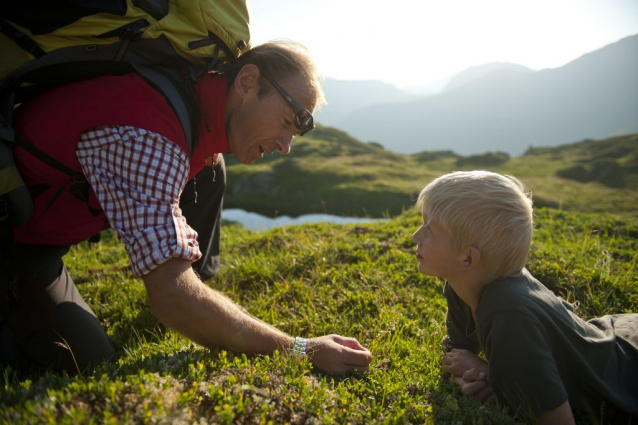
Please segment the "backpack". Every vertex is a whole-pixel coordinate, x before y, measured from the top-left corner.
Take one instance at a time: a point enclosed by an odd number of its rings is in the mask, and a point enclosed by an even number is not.
[[[80,197],[88,191],[88,184],[82,176],[50,157],[15,132],[13,125],[13,112],[16,105],[34,98],[49,88],[74,81],[105,75],[119,75],[135,71],[165,97],[181,122],[191,154],[197,141],[197,129],[202,116],[192,94],[192,85],[203,73],[215,71],[221,64],[236,58],[250,48],[249,18],[246,0],[28,0],[0,2],[0,48],[3,58],[0,62],[0,240],[11,232],[11,227],[24,225],[30,220],[33,208],[31,196],[15,165],[11,146],[17,144],[46,163],[68,174],[75,186],[70,189]]]

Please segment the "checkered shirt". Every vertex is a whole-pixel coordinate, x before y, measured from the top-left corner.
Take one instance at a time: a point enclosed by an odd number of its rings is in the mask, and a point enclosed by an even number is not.
[[[134,274],[138,277],[145,275],[172,257],[195,261],[201,257],[196,232],[188,226],[179,207],[180,194],[186,184],[190,166],[187,154],[174,143],[160,135],[143,129],[127,126],[106,126],[91,129],[83,133],[80,137],[76,153],[84,173],[95,193],[110,224],[120,241],[124,243]]]

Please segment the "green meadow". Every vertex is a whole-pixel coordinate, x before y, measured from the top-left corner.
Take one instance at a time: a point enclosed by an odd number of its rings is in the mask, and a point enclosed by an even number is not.
[[[599,141],[587,141],[555,148],[530,148],[525,155],[511,159],[498,152],[464,158],[449,152],[425,152],[413,155],[394,154],[372,143],[363,143],[333,129],[320,128],[310,137],[299,140],[288,157],[274,156],[246,168],[228,159],[228,194],[226,205],[274,215],[318,212],[390,218],[386,221],[354,225],[311,224],[254,232],[229,222],[223,228],[222,271],[206,283],[237,302],[253,315],[291,334],[310,337],[333,333],[355,337],[375,354],[369,371],[334,379],[315,370],[307,360],[278,353],[254,358],[226,351],[203,349],[163,326],[151,314],[142,281],[133,278],[124,250],[111,231],[104,231],[101,242],[76,245],[64,259],[79,288],[117,347],[118,361],[71,375],[42,372],[25,375],[4,367],[0,387],[0,423],[114,423],[249,423],[253,424],[306,423],[450,423],[505,424],[529,421],[499,405],[484,406],[462,396],[457,387],[441,374],[446,305],[442,295],[443,281],[418,274],[411,235],[420,225],[420,213],[412,207],[419,190],[432,178],[455,169],[481,168],[517,175],[534,191],[536,203],[536,230],[527,268],[557,294],[577,305],[577,311],[584,319],[611,313],[638,313],[638,203],[636,177],[638,135]]]

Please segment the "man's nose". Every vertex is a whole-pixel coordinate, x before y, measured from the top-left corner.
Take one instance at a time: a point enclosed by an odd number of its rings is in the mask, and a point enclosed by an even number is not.
[[[276,147],[279,152],[283,154],[288,154],[291,148],[292,135],[291,137],[286,137],[281,139],[276,142]]]

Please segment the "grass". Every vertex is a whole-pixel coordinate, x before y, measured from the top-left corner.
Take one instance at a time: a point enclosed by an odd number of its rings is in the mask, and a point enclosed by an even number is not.
[[[243,305],[250,313],[294,335],[316,336],[331,332],[356,337],[375,354],[370,371],[336,379],[315,371],[307,361],[278,354],[252,358],[219,350],[210,351],[197,346],[161,325],[150,313],[142,282],[131,277],[125,252],[111,232],[105,232],[100,243],[75,246],[64,259],[82,293],[117,346],[118,362],[101,365],[75,376],[46,373],[19,374],[8,368],[1,369],[0,398],[0,423],[118,423],[488,423],[508,424],[522,421],[503,408],[480,405],[460,395],[457,387],[439,372],[445,326],[445,303],[442,295],[443,281],[418,274],[411,234],[419,225],[420,215],[412,209],[389,221],[354,225],[315,224],[278,228],[264,232],[252,232],[234,224],[225,226],[223,234],[223,270],[207,283]],[[536,211],[537,227],[528,268],[552,290],[578,305],[577,313],[586,318],[609,313],[638,312],[638,222],[635,218],[600,213],[592,214],[540,208]]]

